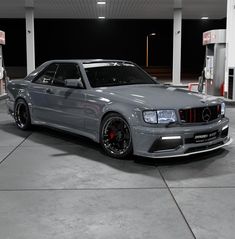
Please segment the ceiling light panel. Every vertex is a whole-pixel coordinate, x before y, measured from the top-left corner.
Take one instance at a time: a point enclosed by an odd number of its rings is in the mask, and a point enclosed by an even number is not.
[[[98,1],[97,4],[100,5],[106,5],[106,2],[104,1]]]
[[[34,0],[35,14],[35,18],[69,18],[74,19],[78,18],[87,19],[96,19],[100,16],[105,16],[109,19],[173,19],[174,0],[102,0]],[[227,0],[182,0],[183,18],[186,19],[199,19],[203,16],[210,16],[210,19],[220,19],[226,17],[226,12]],[[0,18],[25,18],[25,0],[1,0],[0,13]],[[97,5],[97,2],[107,2],[103,5]]]

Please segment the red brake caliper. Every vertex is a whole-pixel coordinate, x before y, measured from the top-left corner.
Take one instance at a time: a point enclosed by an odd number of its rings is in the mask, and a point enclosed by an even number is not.
[[[116,136],[116,135],[115,131],[111,130],[108,132],[108,138],[109,140],[113,140]]]

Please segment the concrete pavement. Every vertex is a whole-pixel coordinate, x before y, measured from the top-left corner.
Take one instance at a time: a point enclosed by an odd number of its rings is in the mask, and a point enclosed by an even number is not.
[[[234,141],[229,147],[211,153],[190,157],[175,159],[153,160],[135,157],[134,160],[124,161],[110,158],[104,155],[99,145],[85,138],[55,131],[50,129],[38,127],[29,132],[23,132],[16,128],[12,119],[6,112],[4,101],[0,101],[0,238],[19,239],[53,239],[78,239],[114,239],[144,239],[188,239],[192,238],[203,239],[233,239],[235,232],[234,224],[235,218],[235,157]],[[231,121],[230,133],[235,139],[235,108],[228,108],[227,113]]]

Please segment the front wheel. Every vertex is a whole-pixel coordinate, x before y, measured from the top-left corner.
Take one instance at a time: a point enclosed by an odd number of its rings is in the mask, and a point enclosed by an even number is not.
[[[27,103],[22,99],[18,99],[15,105],[14,114],[14,116],[17,127],[23,130],[26,130],[30,128],[31,126],[31,121],[29,109]]]
[[[128,124],[124,118],[119,114],[115,113],[111,113],[106,116],[105,116],[101,123],[100,140],[101,144],[105,151],[109,156],[121,159],[127,158],[132,155],[133,150],[131,134],[130,128]]]

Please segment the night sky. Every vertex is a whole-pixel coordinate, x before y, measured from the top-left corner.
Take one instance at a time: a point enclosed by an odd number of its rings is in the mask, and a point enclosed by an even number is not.
[[[172,56],[173,20],[84,20],[78,19],[74,20],[44,19],[35,19],[35,38],[36,66],[50,59],[70,59],[74,58],[78,59],[93,58],[106,58],[131,60],[142,66],[145,66],[146,35],[152,32],[156,32],[157,36],[149,38],[149,48],[150,52],[149,59],[149,65],[154,66],[163,66],[172,67]],[[220,20],[183,20],[182,39],[182,71],[190,71],[200,73],[202,68],[205,50],[202,44],[202,33],[208,30],[226,28],[226,19]],[[0,19],[0,30],[6,31],[6,45],[3,50],[6,66],[26,66],[26,60],[25,19]]]

